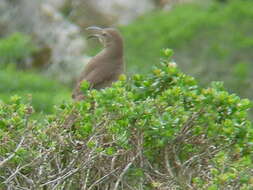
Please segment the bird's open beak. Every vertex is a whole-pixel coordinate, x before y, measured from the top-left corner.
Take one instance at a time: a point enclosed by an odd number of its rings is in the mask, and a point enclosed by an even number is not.
[[[93,30],[102,31],[103,29],[99,27],[95,26],[89,26],[91,27],[87,27],[86,30]]]
[[[87,39],[98,38],[98,39],[102,36],[98,34],[92,34],[94,35],[89,35],[87,38]]]
[[[86,30],[89,30],[94,31],[99,33],[97,34],[93,34],[88,36],[87,39],[96,38],[100,39],[101,38],[101,34],[103,29],[99,27],[95,26],[89,26],[91,27],[87,27]]]
[[[89,26],[91,27],[87,27],[86,30],[88,30],[96,32],[96,34],[89,35],[87,38],[88,39],[97,38],[100,42],[101,43],[105,46],[105,41],[102,35],[103,29],[99,27],[95,26]]]

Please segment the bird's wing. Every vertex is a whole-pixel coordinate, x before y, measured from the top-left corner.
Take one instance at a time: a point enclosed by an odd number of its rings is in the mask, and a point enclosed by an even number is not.
[[[109,86],[113,81],[117,80],[118,76],[118,74],[114,71],[113,73],[113,69],[110,71],[100,67],[101,68],[95,69],[81,78],[78,83],[73,92],[72,98],[76,99],[81,96],[82,96],[82,93],[80,88],[83,81],[85,80],[89,82],[90,84],[90,88],[99,89]]]
[[[95,69],[89,73],[84,77],[84,80],[88,81],[90,84],[90,88],[100,89],[102,83],[105,84],[110,81],[116,80],[113,78],[114,74],[113,70],[108,70],[108,68],[104,68],[99,67],[101,68]]]

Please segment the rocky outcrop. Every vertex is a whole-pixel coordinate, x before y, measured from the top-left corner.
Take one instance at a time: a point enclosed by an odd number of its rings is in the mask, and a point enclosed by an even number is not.
[[[39,51],[35,56],[40,65],[47,65],[44,69],[45,73],[56,77],[65,82],[71,81],[76,76],[79,74],[80,70],[84,63],[85,59],[84,53],[85,47],[85,40],[81,34],[80,26],[73,24],[63,17],[61,13],[48,1],[41,3],[39,1],[21,0],[15,1],[1,0],[0,8],[1,24],[4,25],[5,33],[10,33],[18,31],[25,33],[31,36],[36,44],[39,46]],[[46,64],[42,61],[48,62]]]

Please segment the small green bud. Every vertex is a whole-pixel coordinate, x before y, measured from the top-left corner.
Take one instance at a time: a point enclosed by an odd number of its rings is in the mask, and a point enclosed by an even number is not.
[[[163,52],[166,57],[170,58],[174,55],[174,51],[172,49],[166,48],[166,50],[165,48]]]

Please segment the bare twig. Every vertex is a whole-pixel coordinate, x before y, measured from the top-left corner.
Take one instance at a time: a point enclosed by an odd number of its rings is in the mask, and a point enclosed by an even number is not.
[[[7,157],[7,158],[0,162],[0,168],[2,168],[8,161],[12,159],[21,147],[25,139],[25,138],[26,137],[22,136],[20,141],[13,153]]]
[[[174,177],[174,175],[172,171],[172,169],[169,162],[169,157],[168,150],[169,149],[165,148],[165,152],[164,157],[166,158],[164,158],[166,169],[170,176],[173,177]]]
[[[133,163],[138,156],[139,158],[139,156],[141,152],[139,152],[136,156],[132,158],[131,162],[128,163],[126,167],[125,167],[123,171],[120,175],[117,181],[116,182],[113,190],[117,190],[120,183],[123,177]]]
[[[106,178],[111,175],[120,168],[117,168],[113,170],[107,174],[96,181],[87,189],[89,190],[93,189],[92,188],[100,183]]]
[[[194,126],[194,122],[204,111],[204,109],[201,109],[201,110],[196,113],[195,113],[190,117],[188,119],[182,127],[182,128],[178,135],[175,139],[174,142],[178,143],[182,141],[182,140],[188,133],[190,129]]]

